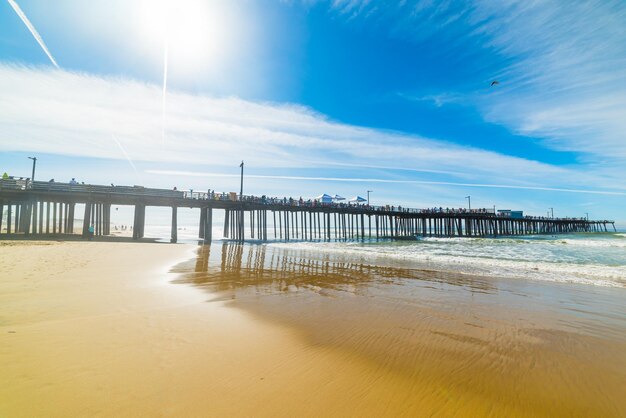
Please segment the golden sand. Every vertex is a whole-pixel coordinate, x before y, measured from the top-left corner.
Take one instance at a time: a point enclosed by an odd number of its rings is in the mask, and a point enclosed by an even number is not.
[[[458,306],[443,306],[433,290],[410,307],[394,299],[395,279],[417,273],[407,270],[303,259],[289,253],[252,253],[239,247],[213,247],[213,263],[205,246],[195,260],[180,264],[178,282],[191,282],[212,290],[209,294],[184,284],[169,283],[177,276],[166,272],[169,266],[193,256],[194,247],[181,245],[88,242],[25,244],[0,242],[0,417],[57,416],[621,416],[626,409],[624,398],[625,343],[606,330],[606,336],[571,332],[557,326],[564,318],[557,312],[544,321],[542,309],[506,309],[480,300],[480,295],[495,290],[488,281],[472,280],[455,294]],[[434,289],[448,286],[446,277],[436,274],[424,282]],[[476,307],[467,301],[476,297]]]

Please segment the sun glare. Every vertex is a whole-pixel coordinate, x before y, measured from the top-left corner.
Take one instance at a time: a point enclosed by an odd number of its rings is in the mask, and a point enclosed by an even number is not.
[[[153,47],[167,49],[172,64],[186,67],[190,69],[202,67],[211,60],[215,66],[228,50],[227,31],[227,19],[223,2],[195,0],[147,0],[142,2],[139,12],[141,23],[141,31],[147,42]]]

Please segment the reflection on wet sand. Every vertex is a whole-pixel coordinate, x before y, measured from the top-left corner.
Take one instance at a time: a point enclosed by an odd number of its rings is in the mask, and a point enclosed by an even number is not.
[[[344,290],[354,290],[371,285],[373,280],[379,283],[392,283],[398,279],[413,279],[435,283],[443,283],[453,286],[462,286],[473,292],[493,293],[497,290],[488,279],[476,276],[462,275],[452,276],[446,272],[394,267],[369,264],[334,255],[327,255],[301,250],[290,250],[271,248],[265,245],[246,245],[231,242],[199,247],[194,270],[191,273],[189,264],[185,263],[177,267],[176,272],[186,273],[177,281],[209,286],[213,290],[223,291],[235,287],[247,287],[251,286],[268,291],[289,291],[291,286],[319,287],[327,289]],[[219,258],[214,254],[220,250]],[[211,258],[211,251],[215,252]]]
[[[367,361],[371,366],[362,379],[374,386],[391,384],[388,376],[394,376],[394,402],[405,402],[407,413],[427,412],[419,406],[430,405],[428,413],[455,414],[459,416],[621,416],[626,410],[623,394],[626,389],[626,329],[622,290],[585,289],[545,283],[506,281],[400,267],[373,265],[365,260],[300,250],[280,249],[265,245],[244,245],[227,243],[200,247],[196,260],[177,266],[181,277],[176,281],[203,287],[237,307],[296,329],[309,344],[348,353],[357,361]],[[607,322],[606,306],[613,306],[615,320]]]

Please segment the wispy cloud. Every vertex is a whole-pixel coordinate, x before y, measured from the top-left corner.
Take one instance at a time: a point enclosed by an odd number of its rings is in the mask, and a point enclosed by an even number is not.
[[[42,49],[48,57],[53,65],[57,68],[59,67],[56,61],[48,49],[45,43],[40,35],[33,25],[22,10],[18,4],[13,0],[8,0],[8,2],[25,25],[31,33]]]
[[[447,49],[447,56],[454,56],[458,64],[473,69],[473,74],[485,73],[480,86],[475,86],[475,80],[465,84],[463,104],[477,107],[487,121],[507,126],[513,132],[537,138],[553,149],[578,152],[585,162],[616,166],[625,164],[626,144],[622,133],[626,131],[626,61],[626,2],[619,0],[598,0],[575,2],[565,0],[516,2],[508,1],[476,1],[472,2],[415,0],[396,2],[357,2],[349,0],[335,0],[328,3],[330,9],[350,23],[387,30],[389,35],[420,42],[434,38],[446,40],[440,45]],[[404,98],[431,102],[437,107],[457,101],[450,93],[414,92]],[[486,95],[484,87],[494,78],[502,83]],[[479,53],[482,59],[477,61],[472,53]]]
[[[462,94],[458,93],[443,92],[443,93],[423,95],[413,95],[399,91],[398,96],[410,101],[429,103],[434,104],[437,108],[441,107],[445,105],[454,104],[460,104],[464,103],[464,98]]]
[[[0,64],[0,148],[3,152],[18,151],[128,160],[163,171],[178,170],[182,167],[211,167],[212,172],[225,175],[243,159],[254,171],[251,175],[270,174],[267,178],[257,177],[263,188],[269,180],[298,182],[313,178],[320,182],[334,181],[340,190],[339,183],[375,182],[387,185],[376,196],[382,198],[386,192],[390,199],[429,202],[436,195],[438,201],[453,201],[458,193],[444,188],[468,187],[502,191],[492,194],[496,197],[507,190],[588,193],[609,196],[624,196],[626,185],[619,181],[623,168],[596,173],[587,165],[561,167],[474,148],[455,145],[434,139],[349,125],[332,121],[308,108],[296,105],[252,102],[234,98],[215,98],[169,90],[168,95],[167,142],[161,145],[161,86],[119,78],[111,78],[46,69]],[[417,185],[410,196],[406,187],[399,187],[394,192],[392,184]],[[112,132],[123,149],[111,140]],[[305,193],[316,193],[312,184]],[[276,185],[284,193],[291,192]]]
[[[527,2],[509,6],[506,10],[495,7],[496,12],[489,15],[488,22],[481,27],[481,33],[490,40],[489,46],[509,59],[510,65],[501,69],[499,76],[503,81],[499,94],[478,103],[488,120],[504,124],[521,133],[546,139],[548,145],[557,149],[585,152],[590,160],[626,159],[626,144],[622,138],[626,128],[626,62],[626,32],[623,28],[626,21],[626,4],[622,1],[594,1],[578,2],[554,1],[550,2]]]

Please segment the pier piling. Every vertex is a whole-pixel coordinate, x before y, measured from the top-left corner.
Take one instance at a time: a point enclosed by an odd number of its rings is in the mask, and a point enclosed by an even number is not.
[[[121,186],[73,185],[42,182],[24,182],[1,179],[0,184],[0,234],[40,235],[45,234],[74,234],[76,204],[84,204],[82,235],[86,237],[90,225],[94,224],[96,235],[110,235],[111,204],[134,205],[133,240],[144,238],[147,206],[171,207],[172,212],[170,242],[175,243],[178,239],[177,209],[181,207],[200,208],[199,238],[207,243],[212,241],[213,209],[224,210],[223,237],[240,242],[249,239],[268,241],[268,228],[274,229],[273,238],[282,241],[303,240],[341,240],[373,238],[448,237],[495,237],[511,235],[562,234],[577,232],[608,232],[610,227],[616,232],[614,221],[562,218],[530,217],[514,218],[495,213],[486,209],[472,210],[422,210],[388,207],[378,207],[332,204],[281,199],[270,200],[247,196],[232,200],[224,195],[218,199],[186,194],[181,191]],[[268,209],[273,213],[268,226]]]

